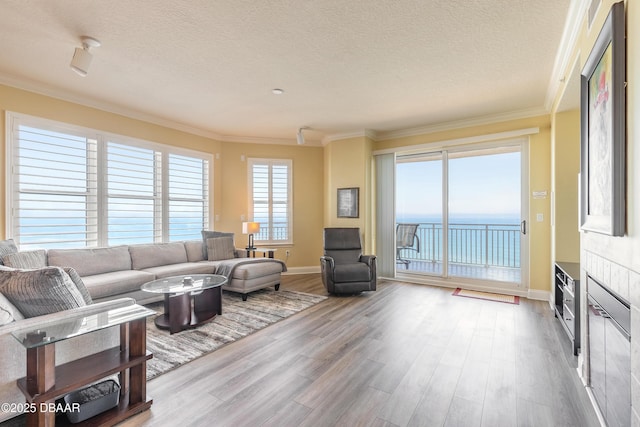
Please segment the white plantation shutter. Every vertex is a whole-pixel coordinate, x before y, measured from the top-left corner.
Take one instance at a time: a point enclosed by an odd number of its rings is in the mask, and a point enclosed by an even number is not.
[[[254,236],[255,242],[264,244],[292,243],[291,192],[291,178],[292,164],[291,160],[269,159],[248,159],[250,206],[250,215],[252,220],[260,223],[260,232]]]
[[[10,233],[23,250],[37,248],[94,246],[98,239],[97,220],[97,172],[96,157],[97,143],[96,139],[76,134],[69,130],[61,129],[43,129],[21,124],[16,122],[12,128],[12,144],[7,144],[11,161],[11,198]]]
[[[168,205],[169,227],[169,241],[184,240],[201,238],[201,231],[208,228],[208,198],[209,164],[208,160],[180,155],[170,154],[168,161]]]
[[[162,193],[161,183],[156,181],[156,171],[161,165],[161,154],[151,149],[140,148],[133,146],[107,142],[107,209],[108,245],[147,243],[161,240],[161,216],[158,210],[162,203],[159,197]]]
[[[7,113],[7,126],[12,130],[6,146],[11,169],[7,178],[10,191],[7,200],[7,237],[14,239],[21,249],[105,246],[110,245],[161,242],[201,238],[201,230],[209,227],[209,184],[211,155],[143,141],[103,134],[93,130],[14,113]]]

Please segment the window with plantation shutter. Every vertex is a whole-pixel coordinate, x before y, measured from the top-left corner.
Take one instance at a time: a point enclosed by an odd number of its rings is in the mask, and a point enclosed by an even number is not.
[[[208,200],[209,160],[174,154],[169,154],[168,177],[168,194],[169,240],[185,240],[201,238],[201,231],[207,228],[208,224],[206,220],[209,216],[208,209]]]
[[[11,225],[8,231],[19,244],[21,249],[60,247],[78,247],[95,245],[98,239],[97,218],[97,169],[96,160],[97,141],[62,127],[51,127],[46,129],[25,125],[19,125],[12,129],[11,137],[14,144],[8,144],[12,176],[10,183],[9,203],[12,207],[9,218]]]
[[[156,181],[156,171],[159,167],[161,160],[161,154],[153,150],[129,145],[107,142],[107,234],[109,246],[125,244],[147,243],[161,240],[161,217],[158,208],[162,204],[158,198],[162,193],[161,183]]]
[[[7,238],[13,238],[22,250],[42,248],[88,247],[201,239],[201,230],[209,227],[209,185],[211,155],[154,143],[110,135],[93,130],[14,113],[7,113],[7,125],[11,130],[7,145],[7,158],[11,167],[8,175],[7,220]]]
[[[248,159],[250,206],[250,215],[252,220],[260,223],[260,232],[254,236],[254,242],[264,244],[292,244],[291,191],[291,184],[292,164],[291,160],[273,159]]]

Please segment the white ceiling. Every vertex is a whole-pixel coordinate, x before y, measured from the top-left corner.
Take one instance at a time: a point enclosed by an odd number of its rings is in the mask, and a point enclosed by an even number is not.
[[[295,143],[296,128],[309,125],[308,142],[366,132],[385,136],[396,131],[464,121],[539,114],[549,110],[548,89],[556,83],[551,79],[571,0],[270,0],[1,0],[0,13],[0,82],[139,118],[227,140]],[[88,77],[80,77],[68,67],[83,34],[99,39],[103,45],[95,50]],[[272,88],[284,88],[284,95],[272,95]]]

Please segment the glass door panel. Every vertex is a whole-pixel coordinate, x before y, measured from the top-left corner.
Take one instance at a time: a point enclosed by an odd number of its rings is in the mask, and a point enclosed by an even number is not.
[[[444,272],[443,267],[444,262],[443,221],[443,158],[442,153],[429,153],[429,154],[398,156],[396,163],[396,271],[416,272],[425,274],[442,276]]]
[[[521,191],[521,156],[519,146],[495,148],[482,150],[449,153],[448,172],[448,186],[449,264],[449,276],[515,283],[520,283]]]

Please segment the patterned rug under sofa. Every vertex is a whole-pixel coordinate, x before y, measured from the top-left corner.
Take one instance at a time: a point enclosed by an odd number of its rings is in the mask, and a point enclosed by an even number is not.
[[[325,300],[326,296],[308,294],[294,291],[264,289],[250,293],[247,301],[243,301],[240,294],[223,291],[222,315],[217,316],[214,320],[195,329],[186,330],[172,335],[167,331],[158,329],[153,322],[154,316],[147,319],[147,348],[154,356],[147,364],[147,379],[151,379],[228,344],[277,322]],[[146,306],[159,313],[163,313],[163,303],[159,302]]]

